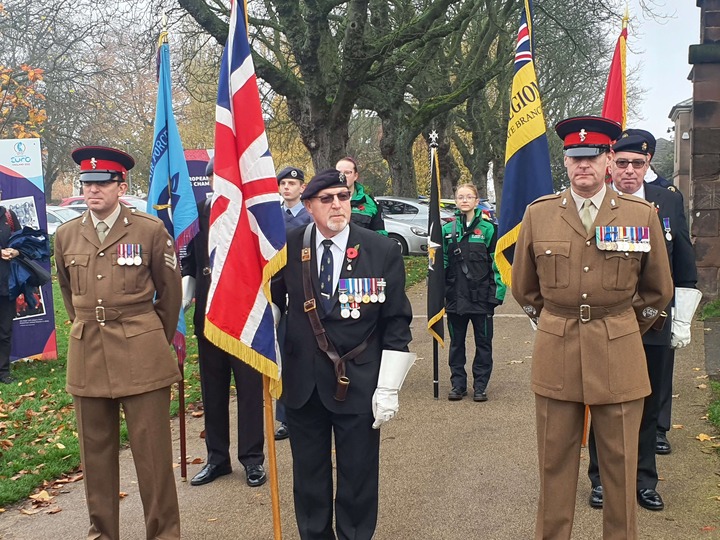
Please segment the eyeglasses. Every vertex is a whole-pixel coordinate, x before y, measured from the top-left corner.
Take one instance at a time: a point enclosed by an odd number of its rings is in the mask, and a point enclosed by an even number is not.
[[[475,196],[459,196],[455,198],[457,199],[455,200],[463,202],[466,201],[472,201],[478,198]]]
[[[626,160],[628,159],[616,159],[615,162],[616,166],[621,169],[626,169],[630,163],[634,169],[639,169],[643,168],[646,164],[646,160],[642,159]]]
[[[314,197],[319,200],[323,204],[332,204],[336,196],[340,202],[348,201],[351,197],[350,191],[344,191],[339,193],[333,194],[326,194]]]

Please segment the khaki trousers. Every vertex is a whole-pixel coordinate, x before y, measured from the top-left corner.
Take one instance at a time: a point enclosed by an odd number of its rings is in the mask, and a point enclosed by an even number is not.
[[[179,511],[173,466],[169,410],[170,388],[166,387],[150,392],[116,399],[73,396],[76,412],[87,503],[90,520],[88,540],[120,540],[119,525],[119,409],[123,406],[144,511],[147,539],[176,540],[180,538]]]
[[[569,540],[571,536],[575,507],[585,404],[547,398],[536,394],[536,414],[540,484],[540,492],[535,535],[535,540]],[[643,399],[623,403],[590,406],[598,453],[604,495],[603,518],[603,540],[634,540],[638,539],[636,488],[636,478],[639,428],[643,410]]]

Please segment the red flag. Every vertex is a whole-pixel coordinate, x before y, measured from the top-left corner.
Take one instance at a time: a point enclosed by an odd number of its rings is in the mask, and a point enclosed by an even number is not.
[[[602,111],[602,116],[620,123],[623,129],[626,127],[627,111],[626,78],[626,44],[628,32],[627,25],[629,18],[627,10],[622,20],[622,29],[616,45],[610,69]]]
[[[276,345],[276,334],[270,303],[270,280],[286,263],[285,228],[272,158],[269,151],[256,78],[246,31],[243,1],[236,1],[232,4],[228,37],[221,64],[216,112],[214,188],[210,219],[209,250],[212,269],[212,281],[208,296],[205,330],[206,337],[219,347],[242,360],[271,379],[270,391],[276,398],[280,390],[280,360]]]

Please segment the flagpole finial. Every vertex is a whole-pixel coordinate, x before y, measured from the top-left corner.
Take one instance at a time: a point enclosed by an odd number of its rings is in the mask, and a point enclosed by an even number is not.
[[[623,16],[622,23],[622,27],[624,30],[627,26],[629,21],[629,7],[627,3],[626,4],[625,11]]]
[[[432,148],[436,148],[438,147],[438,143],[437,141],[439,136],[437,132],[434,129],[429,135],[430,143],[430,147]]]

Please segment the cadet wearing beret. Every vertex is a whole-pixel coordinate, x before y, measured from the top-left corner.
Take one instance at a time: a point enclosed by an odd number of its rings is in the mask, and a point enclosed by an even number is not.
[[[120,406],[124,412],[144,510],[147,538],[180,539],[180,523],[173,465],[169,414],[170,386],[181,378],[169,344],[175,333],[181,306],[180,272],[173,243],[162,222],[154,216],[128,209],[118,201],[127,189],[126,174],[134,165],[134,158],[122,151],[103,147],[91,146],[76,149],[71,156],[80,166],[80,181],[88,209],[81,218],[69,221],[56,229],[55,256],[59,284],[68,316],[72,323],[68,347],[67,390],[72,395],[76,413],[90,526],[88,538],[119,540],[119,447]]]
[[[684,347],[690,343],[690,327],[693,315],[702,295],[696,288],[697,272],[693,248],[691,243],[681,196],[663,187],[645,183],[643,179],[648,168],[651,148],[646,139],[636,134],[621,138],[614,144],[611,165],[613,184],[617,191],[644,199],[654,204],[661,225],[664,231],[664,242],[667,249],[675,292],[675,299],[664,310],[663,314],[672,315],[672,322],[668,320],[661,328],[652,328],[643,335],[643,344],[652,392],[645,398],[639,436],[637,476],[637,496],[639,505],[650,510],[663,510],[664,502],[656,490],[658,479],[656,459],[656,432],[663,391],[672,393],[672,376],[674,360],[674,348]],[[593,487],[590,499],[591,506],[599,507],[603,505],[601,474],[598,464],[595,440],[591,429],[589,476]]]
[[[295,510],[300,537],[304,540],[323,540],[336,537],[369,540],[373,537],[377,519],[380,433],[377,428],[394,416],[398,408],[398,391],[415,357],[408,350],[412,317],[411,306],[405,292],[405,273],[402,255],[393,241],[350,222],[350,191],[343,174],[333,169],[319,172],[304,189],[302,199],[315,224],[289,231],[287,241],[287,265],[272,283],[272,297],[282,312],[287,294],[287,331],[284,342],[282,401],[286,408],[292,454]],[[333,439],[337,469],[337,487],[333,489]]]
[[[245,470],[246,482],[251,487],[258,487],[266,482],[266,473],[264,469],[264,445],[262,381],[260,373],[241,360],[213,344],[204,335],[206,305],[211,282],[211,272],[208,245],[211,198],[198,203],[199,231],[188,245],[187,254],[182,260],[183,290],[183,308],[187,310],[195,296],[194,326],[198,342],[198,358],[204,411],[205,441],[207,456],[207,464],[189,481],[192,486],[204,485],[232,472],[230,449],[230,421],[229,414],[231,383],[231,376],[234,381],[237,412],[237,457]],[[214,158],[208,164],[206,171],[212,189]]]
[[[312,222],[312,218],[301,202],[301,196],[305,188],[304,179],[304,173],[301,169],[294,167],[286,167],[278,173],[277,178],[278,182],[279,192],[283,200],[282,207],[285,218],[286,231]]]
[[[651,392],[641,338],[672,297],[672,284],[662,229],[651,204],[606,188],[605,180],[611,142],[621,134],[620,125],[607,119],[589,116],[566,119],[555,126],[565,146],[564,162],[571,186],[562,193],[541,197],[528,206],[522,222],[512,267],[512,293],[525,312],[537,322],[531,380],[536,399],[536,411],[540,488],[535,538],[570,539],[572,532],[585,404],[590,406],[604,482],[603,539],[608,540],[633,540],[638,538],[636,492],[637,443],[644,398]]]

